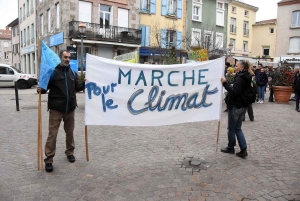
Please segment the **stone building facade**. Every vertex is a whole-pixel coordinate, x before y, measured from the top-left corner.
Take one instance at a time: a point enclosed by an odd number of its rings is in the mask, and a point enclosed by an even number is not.
[[[9,28],[10,27],[6,27],[6,29],[0,29],[0,63],[9,64],[11,64],[12,58],[11,53],[12,49],[11,44],[11,32]]]
[[[19,35],[19,22],[18,18],[14,20],[9,24],[7,26],[11,28],[11,39],[12,47],[11,52],[12,50],[11,59],[11,64],[16,67],[16,68],[21,69],[20,56],[20,52]]]

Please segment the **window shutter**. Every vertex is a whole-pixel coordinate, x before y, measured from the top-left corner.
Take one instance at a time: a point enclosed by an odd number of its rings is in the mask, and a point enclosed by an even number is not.
[[[182,49],[182,32],[178,31],[177,30],[176,44],[176,49]]]
[[[156,0],[150,0],[150,13],[152,14],[156,14]]]
[[[177,0],[177,18],[181,19],[182,17],[182,0]]]
[[[167,0],[162,0],[162,6],[161,11],[162,13],[161,14],[162,16],[166,16],[167,14]]]
[[[148,47],[150,46],[150,27],[149,26],[145,26],[145,46]]]
[[[289,53],[299,53],[300,51],[300,38],[294,37],[295,38],[290,38],[290,42]]]
[[[167,34],[167,30],[163,29],[161,31],[161,48],[166,48],[166,42],[167,42],[166,38]]]
[[[144,26],[140,26],[141,32],[141,46],[145,46],[146,31],[146,27]]]

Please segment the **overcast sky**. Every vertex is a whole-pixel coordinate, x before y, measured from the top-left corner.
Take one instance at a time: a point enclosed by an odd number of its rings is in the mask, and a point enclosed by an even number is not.
[[[245,4],[246,3],[254,6],[259,7],[259,11],[257,12],[256,19],[258,21],[270,19],[275,19],[277,15],[277,2],[281,1],[279,0],[243,0]],[[18,0],[0,0],[0,29],[5,29],[6,26],[11,22],[18,17]]]

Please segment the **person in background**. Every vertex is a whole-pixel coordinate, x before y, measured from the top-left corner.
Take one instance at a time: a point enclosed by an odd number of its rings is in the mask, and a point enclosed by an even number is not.
[[[268,67],[268,74],[267,72],[268,79],[268,83],[270,94],[268,102],[274,102],[273,94],[272,83],[273,76],[274,70],[273,72],[273,67]]]
[[[264,101],[264,97],[266,85],[268,82],[268,78],[266,72],[265,74],[265,69],[261,68],[260,71],[257,76],[256,81],[256,82],[258,86],[258,91],[259,97],[258,95],[259,101],[256,103],[262,103],[263,105]]]
[[[246,113],[247,111],[250,121],[254,121],[254,116],[252,104],[248,105],[247,109]],[[252,67],[247,71],[251,74],[252,78],[252,82],[254,82],[250,84],[255,84],[253,85],[257,86],[256,84],[255,77],[253,69],[253,67]],[[246,115],[245,113],[243,120],[244,121],[245,121],[245,117]]]
[[[227,73],[225,79],[226,79],[228,83],[232,85],[234,81],[235,74],[234,73],[234,68],[230,67],[228,68],[227,69]],[[224,111],[225,112],[229,111],[228,110],[227,107]],[[225,94],[226,96],[228,92],[225,92]]]
[[[228,134],[227,132],[228,138],[228,143],[227,147],[221,148],[221,152],[233,154],[235,153],[236,139],[237,138],[240,149],[240,152],[236,153],[236,156],[243,157],[248,156],[247,151],[247,145],[245,137],[243,132],[241,128],[242,126],[242,121],[244,117],[246,110],[248,106],[246,103],[243,103],[242,98],[244,93],[251,85],[251,81],[252,77],[250,73],[248,72],[250,64],[246,61],[238,61],[236,65],[235,71],[236,73],[233,85],[230,85],[225,78],[220,78],[223,85],[228,92],[227,96],[226,96],[225,100],[228,110]]]
[[[225,65],[224,77],[226,77],[227,69],[232,66],[230,64],[229,62],[226,62]]]
[[[62,119],[64,122],[64,128],[66,135],[66,148],[65,153],[68,159],[71,163],[75,162],[74,151],[75,147],[74,138],[75,114],[75,110],[77,106],[76,96],[76,92],[82,91],[85,87],[85,83],[79,83],[78,78],[71,69],[70,64],[70,52],[67,50],[62,50],[59,55],[61,63],[56,66],[52,73],[52,77],[49,82],[47,87],[49,90],[48,99],[49,121],[49,131],[47,140],[45,146],[45,152],[46,158],[44,159],[45,165],[45,169],[48,173],[53,171],[53,167],[52,165],[56,150],[56,145],[57,135]],[[47,91],[37,87],[37,92],[46,93]]]
[[[299,107],[300,91],[300,79],[299,68],[296,68],[295,70],[294,85],[293,85],[295,96],[296,106],[295,110],[299,112],[300,112]]]

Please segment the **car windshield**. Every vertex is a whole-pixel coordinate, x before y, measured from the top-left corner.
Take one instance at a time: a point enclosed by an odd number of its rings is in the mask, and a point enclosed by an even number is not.
[[[9,66],[19,73],[24,73],[22,71],[18,69],[13,66]]]

